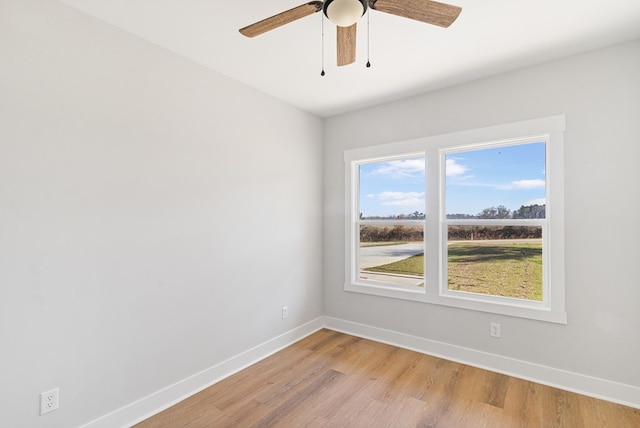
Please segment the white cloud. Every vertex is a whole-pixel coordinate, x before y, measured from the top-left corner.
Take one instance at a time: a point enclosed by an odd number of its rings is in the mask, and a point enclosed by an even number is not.
[[[389,206],[418,206],[423,207],[425,203],[424,196],[426,192],[394,192],[386,191],[379,194],[378,197],[382,202],[382,205]]]
[[[502,185],[498,186],[498,189],[507,190],[518,189],[522,190],[523,189],[530,189],[545,188],[545,180],[539,179],[531,179],[529,180],[519,180],[513,181],[506,185]]]
[[[461,175],[467,172],[470,169],[464,165],[458,164],[455,159],[449,157],[446,161],[446,176],[452,177]]]
[[[405,159],[386,162],[372,172],[375,174],[388,175],[398,177],[404,177],[420,175],[424,175],[425,167],[424,159],[418,158],[420,159]]]
[[[523,189],[544,188],[545,186],[545,180],[539,179],[535,179],[531,180],[520,180],[512,182],[515,188],[519,189]]]

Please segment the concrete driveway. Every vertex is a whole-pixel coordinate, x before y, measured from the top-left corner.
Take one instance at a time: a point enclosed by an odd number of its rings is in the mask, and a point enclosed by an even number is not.
[[[418,242],[416,243],[411,243],[398,245],[378,246],[360,248],[360,268],[364,269],[381,265],[392,263],[424,252],[423,243]]]

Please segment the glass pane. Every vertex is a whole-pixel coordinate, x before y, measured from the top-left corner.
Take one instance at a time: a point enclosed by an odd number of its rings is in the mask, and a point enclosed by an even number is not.
[[[545,152],[545,142],[531,143],[452,153],[446,154],[446,216],[450,219],[481,218],[491,219],[526,218],[545,218],[546,195]]]
[[[425,157],[416,157],[364,164],[359,165],[359,199],[360,219],[387,219],[391,220],[400,219],[424,219],[425,214]]]
[[[448,290],[486,294],[505,297],[539,301],[543,301],[542,232],[542,228],[538,226],[448,226],[448,260],[447,264],[448,282]]]
[[[424,225],[399,225],[386,226],[360,225],[360,234],[359,263],[360,269],[359,280],[370,280],[399,285],[405,285],[424,286]]]

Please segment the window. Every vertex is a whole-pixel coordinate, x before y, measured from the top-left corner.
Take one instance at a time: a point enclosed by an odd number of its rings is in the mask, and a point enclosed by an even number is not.
[[[457,292],[511,299],[520,299],[522,303],[543,302],[548,295],[544,287],[549,282],[543,280],[544,261],[543,246],[547,229],[546,210],[546,139],[535,139],[531,141],[508,142],[492,145],[481,144],[477,147],[443,151],[444,169],[445,212],[443,218],[445,253],[443,271],[445,275],[446,293],[453,296]]]
[[[391,285],[409,290],[413,287],[424,287],[424,246],[425,192],[425,158],[423,153],[406,157],[392,158],[357,163],[359,182],[359,189],[357,198],[358,218],[354,219],[354,244],[356,266],[353,272],[359,277],[353,279],[372,285]]]
[[[563,146],[564,116],[546,118],[415,140],[345,151],[345,159],[347,212],[345,226],[347,236],[345,290],[562,323],[567,323],[564,308],[563,225]]]

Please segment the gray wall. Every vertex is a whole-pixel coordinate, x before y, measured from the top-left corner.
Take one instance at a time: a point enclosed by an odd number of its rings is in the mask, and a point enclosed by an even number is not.
[[[0,10],[0,427],[73,427],[89,421],[172,384],[322,315],[321,253],[322,207],[321,156],[322,120],[305,113],[56,2],[41,0],[2,0]],[[38,393],[59,386],[61,410],[42,417],[38,416]],[[283,305],[289,305],[289,319],[282,321],[280,312]]]
[[[325,200],[324,237],[325,315],[455,345],[640,387],[640,326],[638,265],[640,226],[638,221],[640,169],[640,39],[628,43],[453,87],[408,99],[328,119],[325,124],[324,168]],[[565,188],[566,302],[568,325],[560,325],[414,302],[343,292],[344,264],[344,175],[343,150],[452,132],[566,113],[565,156]],[[489,338],[489,324],[492,320],[502,324],[502,339]]]

